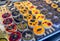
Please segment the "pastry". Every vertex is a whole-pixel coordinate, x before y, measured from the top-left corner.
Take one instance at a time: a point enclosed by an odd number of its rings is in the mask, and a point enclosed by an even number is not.
[[[20,40],[22,36],[20,32],[14,32],[10,35],[9,40],[10,41],[19,41]]]
[[[33,38],[33,32],[29,30],[25,30],[24,32],[23,30],[22,36],[23,40],[27,40],[25,41],[30,40]]]
[[[60,12],[60,7],[59,8],[58,6],[57,11]]]
[[[38,21],[33,19],[32,19],[28,21],[28,26],[32,27],[32,28],[36,26],[37,24],[38,26]]]
[[[44,27],[40,26],[35,26],[33,29],[34,34],[38,36],[42,35],[46,32],[45,31]]]
[[[42,26],[47,29],[51,28],[53,25],[53,23],[49,20],[46,20],[42,21]]]
[[[11,14],[9,13],[5,13],[1,16],[4,18],[7,18],[11,16]]]
[[[53,8],[58,8],[58,5],[54,3],[52,3],[51,6]]]
[[[4,19],[3,22],[4,25],[8,25],[12,23],[13,21],[13,19],[11,18],[6,18],[8,19]]]
[[[27,24],[24,20],[24,22],[22,22],[19,24],[17,24],[18,30],[23,31],[27,28]]]
[[[17,30],[17,26],[14,24],[12,24],[6,27],[6,31],[10,33],[13,32],[15,32]]]
[[[43,21],[45,18],[46,17],[42,14],[38,14],[37,13],[36,18],[38,21]]]

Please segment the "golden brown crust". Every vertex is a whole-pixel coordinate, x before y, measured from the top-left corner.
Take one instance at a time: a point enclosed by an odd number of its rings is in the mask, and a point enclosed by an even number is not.
[[[51,6],[53,8],[58,8],[58,5],[54,3],[52,3]]]
[[[45,33],[45,29],[41,26],[35,26],[33,29],[34,34],[39,35],[43,35]]]

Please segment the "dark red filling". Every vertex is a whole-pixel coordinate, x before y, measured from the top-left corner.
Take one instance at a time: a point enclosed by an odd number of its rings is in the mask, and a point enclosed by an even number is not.
[[[10,35],[9,40],[10,41],[19,41],[21,38],[21,33],[19,32],[14,32]]]
[[[37,10],[35,13],[36,14],[38,14]]]
[[[6,24],[4,25],[11,24],[13,20],[11,19],[13,18],[8,18],[3,21],[3,23]]]
[[[49,26],[51,26],[51,23],[48,23]]]
[[[31,8],[34,8],[34,6],[31,6]]]
[[[14,24],[9,25],[11,26],[6,27],[6,31],[8,31],[14,29],[15,29],[16,25]]]
[[[6,13],[2,15],[3,18],[7,18],[11,16],[11,14],[7,13]]]
[[[44,18],[44,16],[41,16],[41,18]]]

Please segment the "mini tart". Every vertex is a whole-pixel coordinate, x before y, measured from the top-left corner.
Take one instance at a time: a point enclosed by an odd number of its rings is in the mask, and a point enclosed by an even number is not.
[[[27,3],[27,1],[22,3],[27,7],[28,5],[28,7],[32,5],[32,3],[28,1]]]
[[[8,26],[7,25],[6,30],[8,32],[15,32],[17,30],[17,26],[14,24],[12,24]]]
[[[9,41],[5,38],[0,38],[0,41]]]
[[[43,35],[45,33],[45,29],[41,26],[35,26],[33,29],[34,34],[37,35]]]
[[[51,4],[53,2],[50,0],[45,0],[45,1],[47,4]]]
[[[5,13],[1,16],[4,18],[7,18],[11,16],[11,14],[9,13]]]
[[[22,22],[23,18],[23,15],[20,15],[16,17],[15,16],[14,21],[17,23]]]
[[[52,3],[51,6],[53,8],[58,8],[58,5],[54,3]]]
[[[56,9],[58,10],[56,11],[60,12],[60,7]]]
[[[45,20],[43,21],[42,22],[42,26],[46,28],[47,29],[51,27],[52,27],[53,23],[49,20]]]
[[[18,29],[18,30],[22,31],[26,29],[27,27],[27,23],[23,22],[24,23],[21,23],[17,25]]]
[[[35,15],[40,14],[40,10],[36,9],[33,9],[32,11],[32,15],[33,14]]]
[[[31,40],[33,37],[33,32],[30,30],[25,30],[22,32],[22,36],[23,40]]]
[[[38,21],[33,19],[32,19],[28,21],[28,26],[34,27],[34,26],[38,25]]]
[[[19,15],[19,11],[12,11],[12,16],[18,16]]]
[[[21,3],[21,5],[19,2],[19,5],[15,5],[16,8],[19,9],[25,9],[22,7],[26,7]]]
[[[18,6],[22,4],[21,2],[16,2],[15,1],[14,6]]]
[[[25,8],[25,6],[22,5],[15,7],[19,10],[24,10]]]
[[[36,6],[32,5],[28,7],[29,10],[33,10],[36,9]]]
[[[22,36],[20,32],[15,32],[11,33],[11,35],[9,37],[9,41],[19,41],[20,40]]]
[[[13,21],[13,19],[12,18],[8,18],[3,20],[3,24],[8,25],[12,23]]]
[[[42,21],[46,18],[45,17],[43,14],[37,14],[36,17],[37,20]]]

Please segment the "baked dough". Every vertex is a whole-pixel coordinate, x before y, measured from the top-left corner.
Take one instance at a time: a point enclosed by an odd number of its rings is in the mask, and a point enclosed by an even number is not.
[[[52,27],[53,23],[49,20],[46,20],[42,21],[42,26],[46,28],[47,29]]]
[[[60,7],[59,8],[58,6],[57,11],[60,12]]]
[[[45,19],[45,15],[41,14],[37,14],[36,17],[37,20],[39,21],[43,21]]]
[[[58,5],[54,3],[52,3],[51,6],[53,8],[58,8]]]
[[[33,29],[34,34],[37,35],[43,35],[45,33],[45,29],[41,26],[35,26]]]

